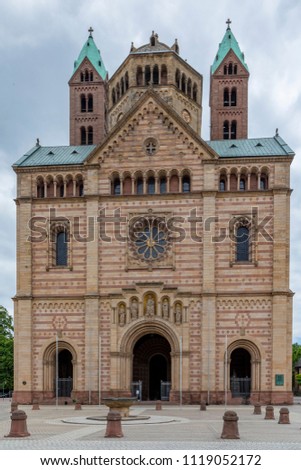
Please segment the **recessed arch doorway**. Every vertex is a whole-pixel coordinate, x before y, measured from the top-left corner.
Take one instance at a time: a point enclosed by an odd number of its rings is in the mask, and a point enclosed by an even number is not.
[[[242,397],[249,398],[251,391],[251,356],[250,352],[246,349],[242,347],[238,347],[232,351],[231,355],[230,372],[230,385],[233,398],[234,397]]]
[[[43,360],[43,374],[44,388],[45,392],[52,392],[53,396],[70,397],[75,384],[77,375],[75,366],[76,362],[76,354],[74,348],[68,343],[64,341],[57,341],[59,342],[54,342],[48,346],[44,353]]]
[[[58,352],[58,376],[57,378],[58,382],[57,387],[58,385],[58,396],[65,397],[70,397],[72,392],[73,384],[73,373],[72,354],[68,349],[64,349]]]
[[[141,381],[142,385],[142,400],[158,400],[162,399],[161,392],[161,387],[162,383],[171,382],[171,347],[167,339],[158,334],[150,334],[146,334],[136,341],[133,350],[133,375],[132,373],[133,382],[137,382]]]

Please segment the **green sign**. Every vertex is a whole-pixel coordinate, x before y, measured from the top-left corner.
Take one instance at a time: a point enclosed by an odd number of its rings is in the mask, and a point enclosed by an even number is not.
[[[284,374],[275,374],[275,385],[278,386],[283,386],[284,384]]]

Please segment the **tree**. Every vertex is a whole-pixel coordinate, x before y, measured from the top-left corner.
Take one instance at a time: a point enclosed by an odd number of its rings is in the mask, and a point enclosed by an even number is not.
[[[2,306],[0,306],[0,394],[2,394],[3,390],[13,390],[13,362],[14,364],[13,355],[13,321],[7,310]]]
[[[301,345],[297,344],[299,343],[294,343],[292,346],[292,361],[293,369],[295,365],[301,357]]]

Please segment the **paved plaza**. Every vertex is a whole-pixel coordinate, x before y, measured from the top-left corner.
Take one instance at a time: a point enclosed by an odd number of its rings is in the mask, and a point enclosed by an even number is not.
[[[11,402],[7,399],[0,399],[0,450],[29,450],[65,449],[74,450],[114,449],[125,450],[137,449],[180,450],[234,450],[247,449],[269,450],[273,449],[286,450],[301,450],[301,401],[296,400],[294,405],[288,407],[290,424],[278,424],[281,406],[274,406],[274,420],[266,419],[266,407],[262,406],[260,415],[254,414],[254,405],[231,406],[217,405],[206,406],[206,410],[201,410],[199,406],[173,406],[163,402],[161,410],[156,410],[155,403],[151,405],[140,404],[131,408],[130,414],[134,419],[122,422],[123,438],[105,438],[106,424],[106,417],[109,409],[105,406],[82,406],[82,410],[75,410],[75,405],[47,406],[41,406],[35,411],[31,405],[19,405],[19,410],[25,410],[27,427],[30,436],[19,438],[4,437],[11,431]],[[240,439],[222,439],[223,417],[226,410],[234,410],[238,416],[238,427]]]

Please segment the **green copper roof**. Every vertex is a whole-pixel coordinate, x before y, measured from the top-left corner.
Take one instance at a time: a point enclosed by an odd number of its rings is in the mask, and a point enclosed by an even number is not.
[[[269,138],[256,138],[248,139],[226,140],[215,140],[205,142],[222,158],[256,157],[281,156],[294,156],[294,152],[279,135]]]
[[[273,156],[294,156],[294,152],[279,135],[269,138],[258,138],[230,140],[221,140],[207,141],[206,143],[218,154],[220,158],[266,157]],[[88,157],[95,149],[97,145],[69,146],[51,146],[43,147],[38,144],[24,154],[12,167],[30,167],[68,165],[76,165],[84,163]]]
[[[228,24],[228,27],[223,38],[222,42],[219,44],[219,48],[212,66],[211,67],[211,71],[212,75],[215,72],[231,49],[235,54],[246,69],[248,70],[248,67],[244,59],[244,55],[241,51],[238,43]]]
[[[37,145],[23,155],[13,166],[18,167],[50,166],[63,165],[74,165],[83,163],[88,156],[96,147],[96,145],[70,146],[48,147],[44,147]]]
[[[105,80],[107,73],[103,62],[101,56],[100,52],[95,43],[91,32],[81,51],[78,58],[74,64],[74,69],[73,74],[77,70],[85,58],[89,58],[88,59],[94,67],[100,76]]]

